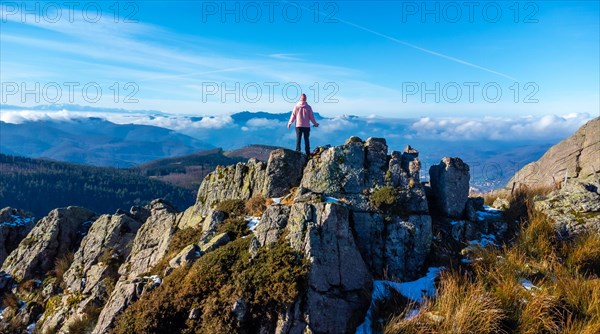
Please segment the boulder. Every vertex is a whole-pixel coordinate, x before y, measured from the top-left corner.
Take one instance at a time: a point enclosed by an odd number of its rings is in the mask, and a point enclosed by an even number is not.
[[[21,240],[24,239],[34,226],[35,224],[35,220],[31,214],[23,210],[7,207],[0,210],[0,267],[11,252],[17,248]]]
[[[197,245],[193,244],[186,247],[182,250],[174,257],[169,261],[169,267],[173,269],[190,264],[197,259],[202,255],[202,253]]]
[[[251,158],[247,163],[239,163],[235,165],[225,167],[219,166],[211,173],[206,176],[200,186],[195,206],[192,212],[197,215],[204,215],[217,204],[222,201],[232,199],[249,200],[254,194],[261,194],[265,186],[265,179],[267,167],[266,163]]]
[[[351,320],[361,318],[369,304],[369,296],[372,285],[372,278],[364,262],[356,245],[349,223],[349,209],[339,205],[328,203],[299,203],[292,206],[287,227],[288,233],[288,239],[292,247],[304,253],[311,263],[309,273],[308,290],[304,296],[305,314],[304,319],[294,319],[291,324],[278,324],[279,327],[287,327],[292,332],[303,330],[315,333],[339,333],[346,332],[357,326]],[[322,312],[325,308],[329,312]]]
[[[596,183],[600,182],[600,117],[596,117],[578,129],[576,133],[550,148],[538,161],[528,164],[516,173],[507,184],[508,189],[524,184],[530,187],[547,186],[554,187],[558,184],[566,179],[575,179],[582,182],[589,182]]]
[[[77,321],[91,303],[95,306],[103,306],[108,298],[109,287],[114,285],[118,277],[118,270],[119,266],[129,254],[131,249],[131,243],[142,223],[132,218],[125,213],[115,215],[103,215],[94,222],[88,233],[83,239],[79,248],[74,256],[74,261],[64,275],[64,280],[67,294],[51,311],[46,312],[40,328],[42,332],[55,331],[59,333],[68,333],[69,325]]]
[[[6,259],[1,270],[12,275],[19,281],[30,279],[37,275],[41,276],[53,268],[56,259],[78,248],[80,243],[90,226],[90,221],[95,215],[92,211],[79,207],[68,207],[53,210],[37,224],[19,245]]]
[[[257,240],[260,244],[262,246],[274,243],[278,240],[285,227],[286,227],[290,210],[289,206],[279,205],[270,205],[265,211],[262,216],[260,224],[256,228],[254,232]]]
[[[585,232],[591,232],[600,233],[600,202],[599,183],[588,183],[571,180],[559,189],[552,192],[544,198],[536,198],[534,205],[535,209],[543,213],[554,221],[556,229],[562,238],[569,238]]]
[[[441,160],[440,164],[431,166],[429,172],[430,176],[431,192],[433,200],[441,214],[445,216],[459,218],[463,215],[469,192],[469,183],[470,177],[469,170],[469,166],[459,158],[454,158],[446,157]]]
[[[266,197],[281,197],[289,193],[289,190],[300,183],[304,166],[306,162],[306,156],[302,153],[286,149],[276,149],[271,152],[266,169],[264,188],[262,192]]]
[[[168,246],[172,236],[176,230],[177,217],[178,211],[168,203],[162,200],[154,200],[150,205],[151,214],[146,223],[142,225],[135,237],[131,251],[128,260],[119,268],[119,273],[125,277],[134,278],[143,273],[147,272],[162,259],[168,250]]]

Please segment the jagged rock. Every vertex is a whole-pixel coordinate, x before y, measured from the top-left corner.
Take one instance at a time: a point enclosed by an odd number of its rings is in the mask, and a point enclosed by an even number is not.
[[[79,292],[86,294],[90,294],[105,277],[110,266],[116,264],[117,268],[127,257],[131,250],[131,242],[134,238],[138,230],[143,225],[139,222],[124,214],[118,215],[104,215],[96,220],[82,241],[80,247],[74,255],[74,260],[71,266],[64,276],[65,281],[68,291],[72,293]]]
[[[413,179],[414,182],[420,182],[420,174],[421,164],[418,158],[419,152],[415,149],[408,145],[403,151],[401,161],[401,165],[404,170],[408,172],[408,176]]]
[[[29,213],[23,210],[7,207],[0,210],[0,267],[11,252],[17,248],[21,240],[24,239],[34,226],[35,221],[31,213]]]
[[[465,210],[465,214],[468,219],[472,221],[478,221],[478,217],[477,213],[478,211],[482,211],[484,208],[484,199],[481,197],[469,197],[467,200]]]
[[[388,275],[397,279],[404,280],[414,277],[415,273],[419,272],[421,266],[429,252],[432,235],[431,218],[428,216],[410,216],[407,220],[395,215],[389,223],[385,224],[385,238],[382,251],[383,259],[383,268],[377,268],[380,275],[386,270]]]
[[[176,229],[177,217],[177,210],[168,203],[161,200],[155,200],[150,205],[151,211],[151,215],[146,222],[139,230],[135,237],[130,255],[126,262],[119,268],[119,273],[128,277],[133,278],[147,271],[160,261],[167,251],[170,240]]]
[[[19,281],[23,281],[38,275],[42,275],[52,268],[57,258],[77,248],[83,237],[89,228],[90,224],[84,224],[93,218],[95,214],[87,209],[79,207],[68,207],[53,210],[36,225],[31,231],[26,238],[21,241],[18,248],[11,253],[5,261],[1,270],[13,275]]]
[[[280,236],[284,228],[286,227],[290,210],[289,206],[277,205],[273,205],[268,207],[262,215],[261,222],[256,228],[254,232],[259,243],[262,246],[276,242]]]
[[[348,331],[353,318],[362,315],[369,303],[368,295],[372,285],[372,278],[358,250],[349,225],[349,209],[339,205],[328,203],[299,203],[292,206],[287,227],[290,244],[296,249],[303,252],[310,262],[308,290],[305,296],[306,316],[304,321],[299,321],[288,330],[294,332],[305,327],[307,331],[314,333],[339,333]],[[326,308],[328,312],[322,312]]]
[[[286,195],[291,188],[298,185],[302,177],[303,168],[306,161],[306,156],[302,153],[286,149],[276,149],[271,152],[267,165],[263,193],[265,197],[280,197]]]
[[[469,170],[469,166],[459,158],[452,158],[446,157],[437,165],[432,165],[429,171],[431,188],[432,190],[433,199],[441,213],[446,216],[459,218],[463,215],[469,192],[469,183],[470,177]]]
[[[230,242],[231,240],[227,233],[216,234],[209,242],[200,245],[200,251],[204,253],[211,251],[224,245]]]
[[[82,241],[80,247],[74,255],[74,260],[64,276],[66,290],[70,295],[74,294],[81,296],[78,303],[69,302],[69,298],[64,298],[60,304],[55,306],[54,310],[46,315],[41,327],[42,332],[55,330],[60,333],[68,333],[69,324],[77,321],[87,306],[92,302],[101,307],[109,296],[107,295],[108,285],[113,285],[118,277],[118,267],[130,253],[131,243],[142,223],[129,217],[125,212],[117,215],[103,215],[96,220]]]
[[[536,198],[534,203],[535,209],[546,215],[554,221],[556,229],[563,238],[569,238],[584,232],[589,231],[600,233],[600,202],[599,183],[586,183],[570,180],[559,189],[552,192],[545,198]]]
[[[150,209],[145,207],[139,206],[134,206],[130,208],[130,216],[134,219],[141,223],[145,223],[148,218],[150,217],[151,213]]]
[[[128,307],[130,303],[134,302],[145,292],[152,290],[160,281],[158,277],[141,279],[138,276],[149,271],[154,266],[166,255],[169,243],[176,229],[178,213],[170,204],[162,200],[154,200],[150,205],[151,215],[138,231],[134,239],[130,254],[126,262],[121,265],[119,269],[120,278],[100,314],[97,324],[92,333],[97,334],[105,334],[114,324],[116,317]]]
[[[318,158],[310,160],[304,170],[301,186],[314,192],[326,194],[330,196],[334,196],[342,194],[360,194],[365,187],[366,172],[365,163],[365,151],[364,144],[360,141],[349,141],[345,145],[328,148],[322,152]]]
[[[584,125],[573,135],[550,148],[538,161],[529,164],[524,167],[513,176],[507,185],[509,189],[516,185],[523,184],[530,186],[549,186],[553,187],[561,182],[566,178],[571,179],[576,179],[583,182],[600,182],[600,117],[597,117]]]
[[[205,235],[212,235],[216,231],[217,227],[223,223],[226,217],[226,213],[222,211],[210,210],[207,215],[202,224],[202,230]]]
[[[260,250],[261,245],[257,238],[255,237],[253,237],[250,244],[249,248],[249,252],[252,260],[253,259],[258,255],[259,248]]]
[[[194,212],[201,215],[205,214],[219,202],[230,199],[234,199],[247,200],[256,194],[261,194],[264,188],[267,167],[266,163],[251,158],[247,163],[239,163],[235,165],[226,167],[218,166],[215,171],[207,175],[200,186]]]
[[[138,284],[125,281],[118,281],[113,292],[105,306],[102,310],[99,316],[98,321],[92,333],[93,334],[103,334],[108,333],[110,329],[114,326],[115,319],[120,314],[132,303],[139,299],[138,290],[136,286]]]
[[[367,176],[366,187],[371,188],[375,186],[384,184],[384,178],[387,167],[387,155],[388,147],[385,139],[381,138],[368,138],[365,143],[367,171]]]
[[[169,267],[174,269],[187,264],[191,263],[202,255],[202,253],[197,245],[193,244],[186,247],[182,250],[174,257],[169,261]]]

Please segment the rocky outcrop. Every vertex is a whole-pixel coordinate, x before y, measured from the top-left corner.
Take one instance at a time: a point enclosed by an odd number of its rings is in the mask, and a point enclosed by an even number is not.
[[[96,214],[86,209],[79,207],[67,207],[53,210],[34,227],[25,239],[21,241],[17,249],[12,252],[5,261],[2,267],[2,271],[11,274],[19,281],[30,279],[37,275],[41,276],[53,268],[56,259],[77,248],[90,227],[91,221]]]
[[[95,221],[74,256],[74,261],[64,276],[65,296],[52,312],[47,313],[42,321],[42,332],[53,331],[60,333],[68,333],[69,325],[75,322],[84,314],[86,309],[92,305],[99,307],[103,306],[118,277],[118,268],[131,251],[131,243],[142,223],[125,214],[103,215]]]
[[[285,328],[285,333],[309,332],[314,333],[341,333],[350,331],[357,325],[351,321],[362,317],[369,302],[369,293],[372,287],[372,278],[358,250],[349,223],[349,211],[347,207],[328,203],[298,203],[292,205],[287,225],[288,239],[292,247],[302,252],[311,263],[308,280],[308,289],[299,304],[303,306],[300,312],[283,314],[278,327]],[[329,312],[322,312],[325,308]]]
[[[549,186],[553,187],[566,179],[576,179],[583,182],[600,182],[600,117],[597,117],[584,125],[573,135],[550,148],[538,161],[528,164],[515,174],[507,184],[508,189],[522,184],[529,186]]]
[[[265,197],[273,198],[274,197],[281,197],[288,194],[289,190],[293,187],[298,185],[301,179],[303,168],[306,162],[306,155],[299,152],[286,149],[278,149],[271,152],[267,165],[264,186],[262,193]]]
[[[22,239],[24,239],[34,226],[35,222],[33,215],[23,210],[7,207],[0,210],[0,267],[6,258],[13,250],[17,248]]]
[[[598,233],[600,233],[600,198],[599,183],[587,183],[570,180],[559,189],[552,192],[544,198],[537,197],[534,205],[536,210],[551,218],[555,222],[555,227],[561,237],[566,238],[570,238],[574,236],[588,231]]]
[[[125,263],[121,265],[118,271],[121,275],[100,315],[93,333],[99,334],[107,332],[113,325],[116,317],[131,303],[135,301],[145,292],[160,284],[160,278],[141,275],[147,273],[166,255],[169,243],[176,229],[179,215],[175,208],[165,201],[155,200],[150,205],[150,216],[137,233],[133,241],[130,254]]]
[[[441,160],[440,164],[431,166],[429,172],[430,176],[431,194],[437,208],[443,216],[461,218],[464,212],[469,192],[469,181],[470,179],[469,166],[463,162],[460,158],[454,158],[446,157]]]

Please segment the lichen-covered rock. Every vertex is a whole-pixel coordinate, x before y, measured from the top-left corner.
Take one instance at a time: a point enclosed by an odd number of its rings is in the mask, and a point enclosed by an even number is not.
[[[430,181],[433,199],[441,213],[446,216],[459,218],[463,215],[469,192],[469,181],[470,179],[469,166],[459,158],[454,158],[446,157],[441,160],[440,164],[431,166],[429,171],[430,177]]]
[[[82,241],[81,245],[75,254],[73,262],[64,276],[66,291],[65,297],[61,301],[51,312],[47,312],[40,328],[42,332],[53,331],[60,333],[68,333],[69,325],[77,321],[86,308],[92,303],[97,307],[102,306],[108,298],[109,289],[115,284],[118,277],[117,271],[119,266],[129,254],[131,249],[131,243],[142,223],[130,217],[126,213],[116,215],[103,215],[96,220]]]
[[[209,241],[200,245],[200,251],[203,253],[209,252],[226,244],[230,242],[231,240],[227,233],[221,233],[216,235]]]
[[[131,303],[136,301],[144,293],[151,290],[162,281],[157,277],[138,277],[150,271],[166,254],[169,244],[176,229],[179,215],[176,209],[168,203],[160,199],[150,202],[150,216],[138,231],[134,239],[130,254],[125,263],[120,266],[119,271],[120,276],[110,297],[101,312],[93,334],[100,334],[107,333],[114,324],[116,317],[124,311]]]
[[[174,257],[169,261],[169,267],[174,269],[188,264],[199,258],[202,254],[202,252],[197,245],[193,244],[187,246],[182,250]]]
[[[110,267],[117,267],[128,257],[131,250],[131,243],[142,224],[126,215],[103,215],[95,221],[74,256],[74,260],[71,266],[64,276],[65,283],[67,290],[71,293],[81,292],[85,294],[90,294],[103,279],[105,271],[110,270]],[[97,270],[91,269],[95,266]]]
[[[52,269],[56,259],[77,248],[86,233],[95,214],[89,210],[79,207],[67,207],[53,210],[33,228],[26,238],[22,240],[17,248],[6,259],[1,270],[13,275],[19,281],[27,280],[37,275],[44,275],[48,270]]]
[[[215,171],[207,175],[200,186],[195,207],[192,211],[194,215],[204,215],[217,204],[222,201],[230,199],[234,199],[247,200],[256,194],[262,194],[265,184],[265,179],[267,167],[266,163],[251,158],[247,163],[239,163],[235,165],[225,167],[218,166]]]
[[[384,184],[384,176],[388,166],[387,155],[388,147],[385,139],[381,138],[368,138],[365,143],[367,175],[366,187],[371,188],[375,186],[380,186]]]
[[[0,267],[6,258],[13,250],[17,248],[21,240],[24,239],[34,226],[35,220],[31,214],[23,210],[7,207],[0,210]]]
[[[339,205],[327,203],[299,203],[292,206],[287,227],[289,240],[292,247],[304,253],[311,263],[309,273],[308,290],[304,296],[305,316],[301,319],[289,320],[296,325],[290,326],[281,323],[279,327],[287,327],[289,332],[295,332],[302,329],[314,333],[340,333],[347,332],[357,325],[352,323],[352,319],[357,319],[365,312],[369,302],[368,294],[372,287],[372,278],[364,262],[356,245],[349,223],[349,210],[345,207]],[[325,308],[329,312],[322,312]]]
[[[540,186],[549,186],[553,187],[561,182],[565,179],[576,179],[582,182],[600,182],[600,117],[597,117],[584,125],[573,135],[550,148],[538,161],[530,163],[524,167],[513,176],[507,185],[509,189],[520,184],[524,184],[531,187]]]
[[[255,229],[254,233],[261,246],[267,245],[276,242],[280,236],[283,230],[287,225],[288,218],[290,211],[290,207],[282,205],[270,205],[265,211],[262,216],[260,224]]]
[[[172,236],[176,230],[178,212],[175,208],[165,201],[159,200],[154,200],[150,205],[151,215],[146,222],[139,230],[135,237],[129,258],[119,269],[119,273],[123,276],[134,278],[141,274],[149,271],[153,266],[159,262],[166,253]]]
[[[554,221],[556,229],[563,238],[569,238],[584,232],[589,231],[600,233],[600,200],[599,183],[587,183],[570,180],[559,189],[552,192],[545,198],[535,198],[535,209],[546,215]]]
[[[267,165],[264,184],[263,195],[270,198],[283,196],[287,194],[291,188],[299,184],[302,177],[302,173],[306,160],[306,156],[302,153],[286,149],[276,149],[271,152]]]

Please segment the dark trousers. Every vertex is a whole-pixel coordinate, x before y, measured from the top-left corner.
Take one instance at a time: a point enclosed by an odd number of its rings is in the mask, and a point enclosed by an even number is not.
[[[310,133],[310,127],[296,127],[296,151],[300,151],[301,147],[301,141],[302,135],[304,135],[305,147],[305,151],[308,156],[310,153],[310,143],[309,139]]]

